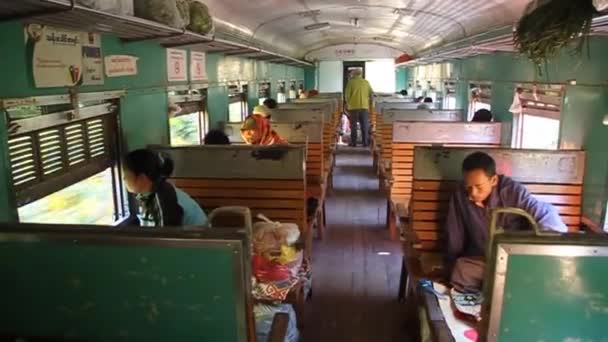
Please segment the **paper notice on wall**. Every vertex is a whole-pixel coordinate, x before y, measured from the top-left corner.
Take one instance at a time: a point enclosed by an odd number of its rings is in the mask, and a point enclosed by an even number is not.
[[[133,76],[138,74],[138,68],[137,64],[138,58],[133,56],[125,55],[113,55],[105,57],[105,70],[107,78],[108,77]]]
[[[202,81],[207,80],[206,69],[206,57],[205,53],[201,52],[196,52],[191,52],[191,56],[190,77],[191,81]]]
[[[99,34],[91,33],[82,33],[83,69],[82,85],[104,85],[104,77],[103,72],[104,62],[102,57],[101,42],[101,37]]]
[[[168,82],[174,82],[187,81],[187,54],[186,50],[171,49],[167,49],[167,64]]]
[[[73,86],[79,83],[83,74],[82,39],[81,32],[77,32],[38,25],[28,25],[26,28],[26,48],[32,57],[32,67],[35,86],[40,88]]]

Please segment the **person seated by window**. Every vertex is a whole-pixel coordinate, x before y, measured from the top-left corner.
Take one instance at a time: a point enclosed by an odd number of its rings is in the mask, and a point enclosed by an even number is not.
[[[424,98],[424,103],[422,103],[419,105],[418,105],[417,109],[422,110],[430,110],[429,103],[433,103],[433,102],[432,98],[426,97],[428,98]]]
[[[408,93],[406,89],[402,89],[399,93],[401,96],[405,97],[409,94]]]
[[[466,157],[462,165],[462,169],[464,181],[453,194],[450,200],[444,227],[446,239],[445,254],[446,276],[451,278],[454,265],[468,259],[483,259],[489,237],[490,217],[489,213],[493,209],[501,207],[513,207],[523,209],[533,217],[542,229],[564,233],[568,231],[555,208],[551,205],[538,200],[521,184],[506,176],[497,174],[495,160],[484,152],[475,152]],[[514,215],[500,215],[498,225],[508,231],[532,229],[523,217]]]
[[[241,135],[245,143],[251,145],[266,145],[285,144],[288,142],[280,137],[278,133],[271,128],[270,119],[260,114],[256,114],[254,110],[254,113],[246,118],[241,127]]]
[[[480,109],[475,112],[473,117],[471,121],[474,122],[492,122],[493,118],[492,112],[486,109]]]
[[[269,98],[263,102],[263,104],[264,106],[271,110],[276,109],[278,105],[277,101],[275,99]]]
[[[135,194],[139,208],[137,215],[141,227],[181,226],[201,226],[207,224],[207,217],[196,201],[187,194],[167,181],[173,171],[174,165],[172,160],[148,149],[139,149],[127,154],[123,162],[125,184],[129,192]]]
[[[415,103],[423,103],[424,98],[423,96],[419,96],[421,97],[417,97],[415,100]]]
[[[230,141],[228,136],[222,131],[221,130],[213,129],[215,130],[211,130],[205,135],[204,140],[204,144],[207,145],[230,145]]]

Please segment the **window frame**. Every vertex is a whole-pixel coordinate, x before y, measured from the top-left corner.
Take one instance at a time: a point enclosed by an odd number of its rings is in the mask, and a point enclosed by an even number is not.
[[[169,119],[169,137],[170,143],[172,146],[171,135],[170,120],[182,116],[190,115],[194,113],[198,114],[199,141],[199,145],[204,144],[204,138],[210,128],[209,124],[208,103],[208,89],[205,87],[189,88],[185,89],[175,88],[170,89],[168,93],[170,103],[180,106],[182,110],[174,116]]]
[[[556,150],[560,150],[561,118],[561,111],[563,102],[565,95],[565,86],[558,84],[534,84],[517,84],[517,89],[522,91],[518,95],[521,106],[521,112],[513,114],[513,129],[512,146],[515,148],[530,148],[524,144],[525,116],[531,116],[539,117],[558,121],[558,127],[559,125]]]
[[[228,103],[227,122],[231,122],[231,123],[244,121],[248,114],[247,93],[243,90],[248,91],[248,86],[245,84],[232,83],[227,86],[228,90]],[[241,113],[240,117],[240,121],[232,121],[230,117],[230,104],[240,103],[240,109]],[[245,88],[242,87],[245,86]]]
[[[456,94],[456,88],[457,82],[454,80],[445,80],[443,83],[443,89],[442,108],[448,110],[456,110],[456,101],[457,97]],[[454,104],[454,106],[450,106],[450,100],[453,100]]]
[[[17,217],[20,222],[19,208],[40,200],[91,177],[110,168],[112,177],[113,224],[117,225],[129,217],[128,205],[124,190],[122,171],[120,163],[121,148],[120,121],[118,115],[120,111],[120,98],[126,93],[123,91],[94,93],[77,93],[2,100],[3,113],[9,123],[17,125],[17,129],[8,133],[8,152],[11,173],[10,177]],[[40,115],[24,118],[11,118],[11,111],[24,106],[39,108]]]
[[[471,121],[474,115],[477,110],[477,103],[482,103],[488,106],[488,110],[492,111],[491,110],[492,92],[492,82],[486,81],[473,81],[469,83],[468,94],[469,98],[468,119],[467,121]]]
[[[279,80],[278,83],[277,102],[278,103],[286,103],[287,101],[288,96],[286,86],[286,82],[282,80]]]

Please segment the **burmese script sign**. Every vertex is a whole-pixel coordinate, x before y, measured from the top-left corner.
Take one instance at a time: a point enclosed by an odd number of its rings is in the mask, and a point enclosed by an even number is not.
[[[105,69],[107,78],[108,77],[133,76],[138,74],[138,69],[137,64],[138,58],[133,56],[125,55],[112,55],[105,57]]]

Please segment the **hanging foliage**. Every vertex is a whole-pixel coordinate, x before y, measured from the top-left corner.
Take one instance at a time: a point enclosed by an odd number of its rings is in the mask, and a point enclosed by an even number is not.
[[[521,53],[526,55],[538,65],[554,56],[563,48],[569,47],[572,42],[579,40],[572,47],[572,54],[581,55],[585,43],[588,43],[588,39],[591,29],[593,16],[598,13],[592,0],[535,0],[528,5],[524,15],[517,24],[514,39],[515,45]]]

